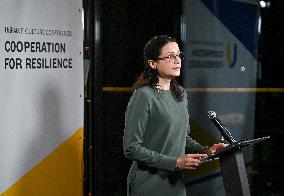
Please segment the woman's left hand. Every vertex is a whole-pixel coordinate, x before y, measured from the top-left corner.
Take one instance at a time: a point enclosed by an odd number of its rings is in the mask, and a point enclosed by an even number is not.
[[[208,150],[208,154],[213,154],[219,150],[227,146],[228,146],[228,144],[220,143],[216,144],[215,144],[211,146]]]

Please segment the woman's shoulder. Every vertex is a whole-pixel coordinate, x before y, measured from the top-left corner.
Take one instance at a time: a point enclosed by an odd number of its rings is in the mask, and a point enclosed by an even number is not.
[[[152,93],[153,95],[153,90],[152,88],[147,86],[142,86],[144,87],[140,87],[134,90],[133,94],[131,95],[129,103],[141,103],[139,104],[144,103],[149,103],[149,104],[153,101],[151,101],[153,96]]]
[[[144,87],[140,87],[136,89],[135,90],[133,94],[142,95],[148,96],[152,96],[154,93],[154,89],[152,87],[148,86],[142,86]]]
[[[178,86],[178,87],[183,93],[187,91],[186,90],[183,86],[179,85]]]
[[[184,87],[179,85],[178,87],[182,93],[182,94],[186,96],[187,95],[187,91]]]

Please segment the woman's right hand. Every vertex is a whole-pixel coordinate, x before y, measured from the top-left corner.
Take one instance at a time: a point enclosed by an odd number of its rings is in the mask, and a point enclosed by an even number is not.
[[[201,164],[200,159],[204,157],[206,157],[209,155],[205,154],[187,154],[181,157],[177,158],[176,167],[180,169],[196,169]]]

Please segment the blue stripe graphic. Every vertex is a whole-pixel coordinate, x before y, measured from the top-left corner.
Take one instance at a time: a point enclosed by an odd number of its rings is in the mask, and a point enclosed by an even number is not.
[[[252,4],[230,0],[201,0],[204,4],[212,13],[216,17],[230,30],[232,34],[236,36],[251,53],[255,57],[253,58],[257,58],[258,36],[258,30],[259,10],[259,6]]]

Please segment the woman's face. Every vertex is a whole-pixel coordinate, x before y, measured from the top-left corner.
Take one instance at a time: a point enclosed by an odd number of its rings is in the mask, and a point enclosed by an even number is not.
[[[175,42],[169,42],[161,48],[161,51],[159,56],[157,60],[153,62],[154,66],[158,71],[159,72],[159,76],[163,78],[171,79],[175,77],[180,75],[181,61],[179,54],[180,56],[180,50],[178,44]]]

